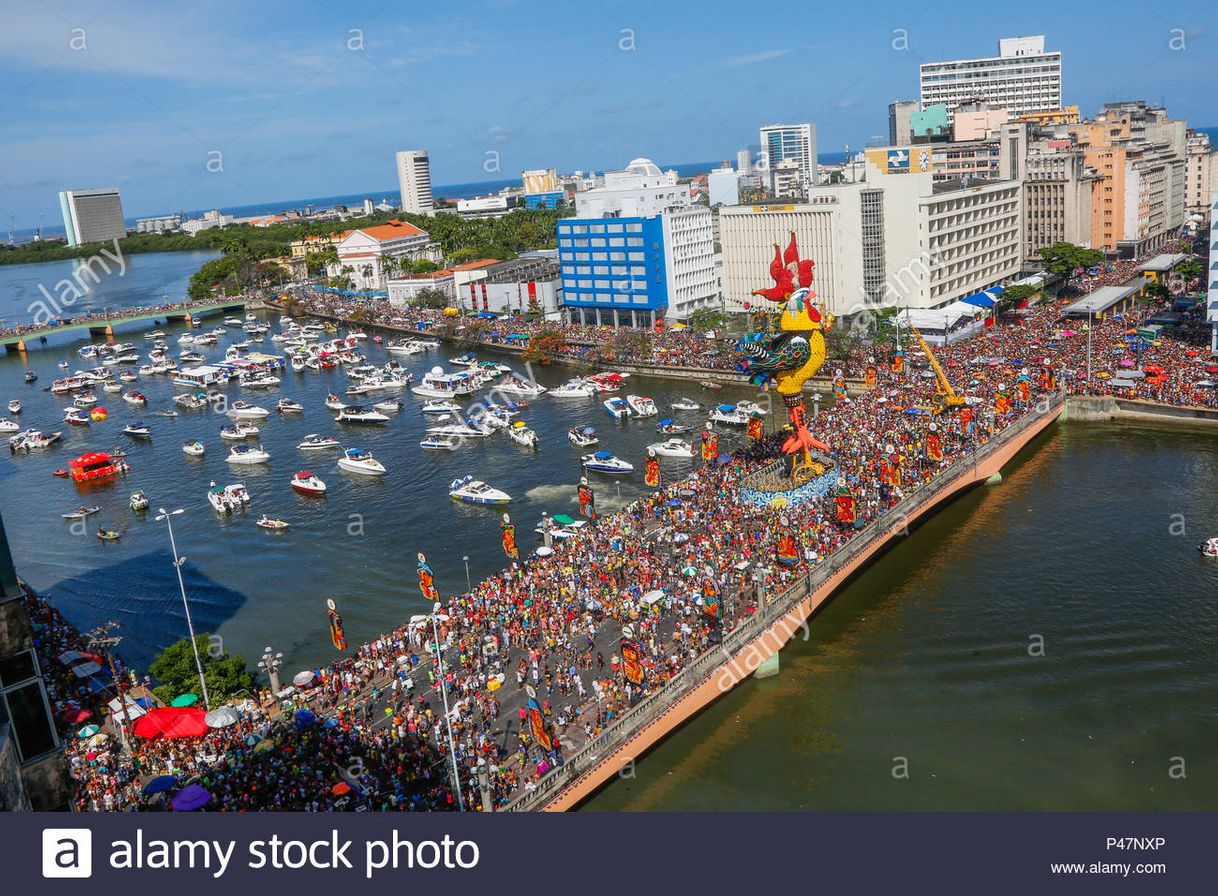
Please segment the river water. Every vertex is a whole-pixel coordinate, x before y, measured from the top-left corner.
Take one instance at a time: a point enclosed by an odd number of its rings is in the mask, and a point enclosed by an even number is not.
[[[809,626],[809,638],[783,650],[779,677],[744,683],[680,730],[587,804],[590,810],[873,809],[1189,810],[1218,808],[1218,700],[1218,563],[1201,558],[1193,546],[1218,530],[1218,466],[1208,428],[1057,423],[1005,471],[1003,482],[975,490],[938,513],[853,582]],[[332,659],[323,601],[338,600],[350,643],[364,642],[425,608],[414,577],[414,553],[426,551],[443,592],[465,587],[466,563],[474,580],[502,566],[497,512],[453,503],[446,495],[449,480],[469,472],[509,492],[522,549],[537,545],[532,529],[542,513],[574,513],[579,454],[564,438],[570,425],[595,424],[605,447],[636,464],[636,473],[619,481],[595,477],[602,512],[642,494],[641,455],[657,434],[644,420],[615,424],[594,400],[537,399],[523,416],[543,439],[536,455],[499,436],[451,453],[425,453],[417,447],[425,424],[413,398],[386,428],[353,429],[335,424],[322,399],[345,383],[342,374],[284,374],[283,387],[267,393],[228,391],[269,408],[283,394],[305,404],[303,416],[267,419],[261,440],[273,458],[261,468],[230,467],[216,414],[189,412],[168,420],[148,412],[171,407],[171,382],[157,377],[137,385],[151,399],[146,411],[133,412],[115,395],[98,392],[112,417],[82,429],[59,423],[65,402],[40,390],[58,375],[57,358],[74,358],[73,343],[0,358],[0,416],[10,398],[21,398],[21,425],[63,431],[65,443],[43,454],[0,458],[0,506],[20,572],[83,629],[114,618],[122,624],[122,653],[142,670],[158,650],[186,632],[165,526],[128,510],[128,495],[142,488],[156,507],[185,508],[174,524],[197,630],[216,633],[252,663],[268,643],[284,653],[287,674]],[[128,444],[130,477],[87,493],[49,474],[83,451],[124,444],[121,426],[138,417],[153,426],[152,442]],[[380,480],[341,473],[330,456],[305,455],[294,446],[312,432],[338,434],[347,445],[371,447],[390,472]],[[145,261],[163,264],[160,291],[151,278],[132,294],[115,287],[114,306],[160,302],[205,259],[139,255],[127,278]],[[212,481],[245,482],[255,499],[247,514],[221,520],[204,499]],[[694,383],[633,377],[631,387],[666,405],[680,394],[712,402]],[[309,467],[331,488],[325,500],[300,497],[287,484],[293,472]],[[74,535],[59,514],[86,500],[103,506],[85,535]],[[0,290],[8,314],[14,284],[64,276],[0,267]],[[253,523],[263,510],[293,523],[282,535],[260,531]],[[443,348],[411,360],[417,374],[459,352]],[[91,533],[97,522],[126,530],[120,543],[101,544]],[[208,446],[205,459],[186,458],[179,446],[196,437]],[[565,380],[568,369],[539,371],[547,386]],[[136,330],[119,335],[145,353],[148,345]],[[173,354],[182,326],[165,327]],[[33,387],[20,381],[26,367],[40,374]],[[382,350],[366,344],[371,362],[384,362]],[[666,459],[669,475],[689,469]]]

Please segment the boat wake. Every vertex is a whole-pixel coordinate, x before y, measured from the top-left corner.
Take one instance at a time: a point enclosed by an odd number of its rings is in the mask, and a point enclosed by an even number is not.
[[[575,485],[567,485],[547,484],[537,486],[528,490],[525,495],[529,500],[537,502],[560,502],[564,500],[570,503],[575,503],[577,499],[577,491]]]

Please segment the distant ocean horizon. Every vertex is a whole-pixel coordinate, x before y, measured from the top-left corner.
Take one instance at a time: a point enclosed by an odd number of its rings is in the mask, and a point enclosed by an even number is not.
[[[385,199],[396,205],[400,198],[400,190],[390,189],[363,193],[282,200],[227,207],[218,207],[218,211],[238,218],[277,214],[290,210],[301,210],[311,205],[316,210],[340,205],[359,207],[365,198],[377,203]],[[434,185],[433,193],[437,198],[465,199],[497,193],[505,187],[521,185],[520,177],[507,179]],[[712,170],[722,164],[722,160],[659,166],[664,170],[675,169],[680,177],[689,177]],[[168,211],[125,217],[125,223],[130,228],[134,228],[138,219],[181,213],[184,218],[198,218],[217,207]],[[819,153],[817,158],[821,164],[842,164],[845,159],[845,152]],[[65,233],[63,225],[43,225],[42,232],[45,238],[63,237]],[[19,243],[30,241],[36,232],[35,228],[14,230],[14,240]]]

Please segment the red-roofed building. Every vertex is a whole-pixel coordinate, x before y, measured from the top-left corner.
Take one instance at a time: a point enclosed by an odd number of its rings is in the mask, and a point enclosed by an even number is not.
[[[441,249],[431,241],[427,232],[404,221],[394,220],[382,224],[349,231],[335,246],[339,261],[330,272],[330,276],[342,275],[346,267],[356,289],[384,289],[397,266],[396,261],[404,258],[414,260],[426,259],[437,262],[441,259]]]

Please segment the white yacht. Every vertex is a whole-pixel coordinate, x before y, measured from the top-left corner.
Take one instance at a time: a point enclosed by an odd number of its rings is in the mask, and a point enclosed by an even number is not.
[[[556,398],[591,398],[597,393],[594,386],[582,379],[574,378],[563,385],[549,390],[549,396]]]
[[[514,442],[524,447],[535,448],[539,448],[539,438],[536,432],[527,426],[524,421],[517,421],[508,428],[507,432],[510,439]]]
[[[456,500],[471,504],[494,505],[507,504],[512,500],[510,495],[503,491],[490,486],[483,481],[474,479],[470,474],[463,478],[454,480],[450,484],[450,497]]]
[[[654,402],[651,398],[632,394],[626,396],[626,401],[632,412],[633,416],[638,417],[650,417],[658,415],[658,411]]]
[[[625,399],[618,397],[612,397],[603,401],[602,404],[607,413],[615,419],[620,420],[627,418],[632,415],[633,412],[631,407]]]
[[[457,414],[461,412],[462,408],[454,402],[446,400],[427,401],[421,408],[421,413],[426,414]]]
[[[229,416],[237,418],[253,419],[269,417],[270,411],[264,408],[241,401],[236,401],[231,404],[228,413]]]
[[[330,437],[324,437],[318,434],[308,434],[302,442],[297,446],[299,450],[312,451],[321,450],[336,449],[341,447],[337,439]]]
[[[693,458],[692,445],[677,438],[672,438],[663,442],[650,444],[646,447],[658,456],[678,458]]]
[[[712,410],[709,416],[709,421],[713,423],[718,423],[730,425],[738,425],[742,426],[747,424],[749,418],[747,413],[741,411],[737,405],[721,404]]]
[[[340,423],[375,425],[387,423],[390,419],[387,415],[368,407],[353,405],[345,408],[339,412],[336,421]]]
[[[465,372],[449,374],[445,373],[441,367],[437,366],[424,376],[418,385],[411,387],[411,392],[418,396],[426,398],[455,398],[470,395],[476,391],[476,387],[469,373]]]
[[[496,390],[504,394],[515,395],[526,397],[536,397],[546,392],[546,388],[535,382],[529,381],[511,374],[508,379],[496,386]]]
[[[379,476],[385,475],[386,471],[385,467],[378,461],[365,449],[354,448],[345,450],[338,462],[339,468],[352,473]]]
[[[618,458],[608,451],[602,451],[582,456],[581,461],[586,470],[618,475],[633,473],[633,465]]]
[[[568,432],[568,440],[577,447],[582,448],[590,447],[599,443],[599,440],[593,427],[589,426],[571,428]]]

